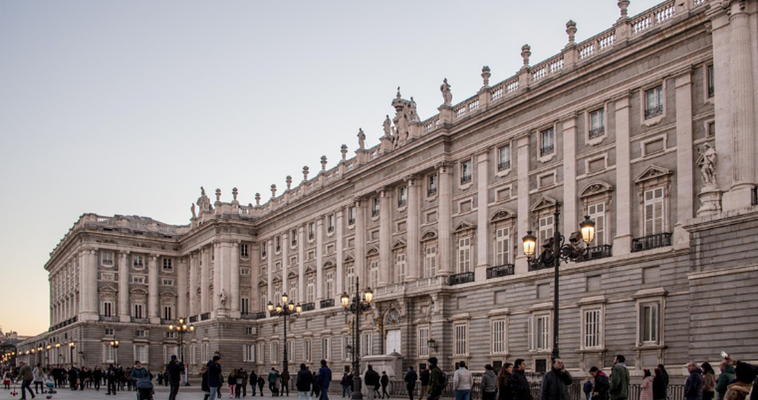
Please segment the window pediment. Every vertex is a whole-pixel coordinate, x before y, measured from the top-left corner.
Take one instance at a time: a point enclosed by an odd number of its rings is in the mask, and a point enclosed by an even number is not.
[[[476,225],[469,223],[465,221],[461,221],[456,226],[453,231],[453,233],[460,233],[466,231],[472,230],[476,228]]]
[[[334,267],[335,265],[331,260],[324,262],[323,267],[324,269]]]
[[[515,213],[509,210],[505,209],[500,209],[502,210],[498,210],[494,213],[492,215],[489,220],[492,223],[496,222],[503,221],[515,218]]]
[[[345,264],[349,263],[353,263],[354,262],[354,258],[350,255],[349,255],[345,257],[344,262]]]
[[[164,291],[160,293],[160,297],[177,297],[177,294],[171,291]]]
[[[375,246],[367,251],[367,256],[378,256],[379,254],[379,252],[377,248]]]
[[[394,250],[407,247],[406,246],[406,242],[403,240],[398,240],[394,242],[391,248]]]
[[[424,232],[421,237],[421,241],[427,241],[437,239],[437,232],[433,230],[429,230],[431,231]]]
[[[293,272],[291,272],[287,275],[288,279],[292,279],[297,278],[297,275]]]
[[[656,166],[654,165],[650,165],[639,175],[633,181],[638,184],[654,179],[668,176],[673,174],[673,172],[665,168]]]
[[[607,183],[600,181],[595,181],[589,183],[582,188],[579,193],[579,198],[586,198],[592,196],[606,193],[614,191],[614,187]]]
[[[141,295],[146,295],[148,294],[147,291],[141,288],[135,288],[131,290],[130,289],[130,294]]]
[[[536,212],[555,207],[558,201],[550,197],[542,196],[531,208],[531,212]]]
[[[115,287],[108,285],[107,285],[99,288],[98,289],[99,292],[103,294],[113,294],[117,292],[117,290]]]

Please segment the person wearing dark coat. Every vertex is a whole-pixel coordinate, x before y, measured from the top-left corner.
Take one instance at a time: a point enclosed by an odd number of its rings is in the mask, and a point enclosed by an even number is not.
[[[404,378],[406,385],[407,393],[408,391],[409,400],[413,400],[413,398],[416,382],[418,380],[418,376],[414,370],[413,366],[409,366],[409,369]]]
[[[249,381],[252,391],[253,398],[256,394],[256,388],[258,377],[255,371],[256,370],[251,370],[250,374],[249,375]]]
[[[588,371],[593,377],[595,381],[593,387],[592,400],[608,400],[609,396],[610,383],[608,378],[605,373],[595,366],[594,366]]]
[[[551,370],[544,375],[541,386],[541,400],[569,400],[568,387],[572,382],[572,377],[566,370],[561,359],[556,357],[553,361]]]
[[[306,365],[304,363],[300,365],[300,369],[297,374],[296,381],[296,388],[298,392],[298,399],[303,400],[307,397],[307,400],[311,400],[310,392],[313,381],[313,377],[312,373],[308,370]]]
[[[526,365],[523,359],[516,359],[514,363],[515,367],[513,373],[513,378],[512,391],[514,400],[530,400],[531,396],[530,386],[525,374]]]
[[[258,376],[257,381],[260,396],[263,396],[263,389],[265,385],[265,379],[262,377],[264,376]]]
[[[181,376],[184,372],[185,368],[183,364],[179,362],[176,355],[172,355],[171,360],[166,367],[166,374],[164,374],[164,379],[167,379],[170,386],[169,400],[175,400],[178,393],[181,380]]]
[[[513,400],[513,390],[514,382],[515,378],[513,374],[513,364],[506,362],[502,367],[497,377],[496,385],[497,387],[497,396],[498,400]]]
[[[320,387],[320,400],[329,400],[327,392],[331,382],[332,378],[332,374],[331,370],[327,365],[326,361],[322,359],[320,362],[321,366],[317,379],[317,382]]]
[[[667,396],[667,390],[663,374],[660,368],[655,368],[654,372],[655,374],[653,381],[653,400],[666,400]]]
[[[686,400],[702,400],[703,392],[703,383],[702,370],[693,362],[687,363],[687,368],[690,374],[685,382],[684,391],[684,396]]]
[[[222,385],[222,380],[221,376],[222,370],[220,363],[220,356],[216,355],[207,364],[208,384],[210,392],[210,398],[215,400],[218,395],[220,389]]]
[[[210,396],[210,388],[208,384],[208,372],[207,374],[208,369],[207,365],[203,366],[200,372],[201,380],[201,390],[204,394],[204,400],[208,400]]]

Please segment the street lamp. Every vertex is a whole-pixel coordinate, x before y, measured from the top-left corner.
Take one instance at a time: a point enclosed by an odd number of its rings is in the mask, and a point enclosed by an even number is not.
[[[70,362],[72,365],[74,364],[73,353],[75,345],[75,344],[73,341],[69,343],[70,351]]]
[[[114,340],[110,341],[110,345],[114,350],[114,362],[117,366],[118,364],[117,353],[119,345],[120,344],[118,340],[114,338]]]
[[[354,387],[352,399],[358,400],[362,400],[360,371],[359,367],[360,337],[359,326],[360,328],[360,313],[370,310],[370,304],[373,298],[373,293],[370,288],[365,289],[362,300],[359,296],[359,278],[356,276],[355,287],[355,296],[351,303],[350,297],[346,292],[342,294],[340,300],[346,314],[354,314],[353,343],[352,347],[348,346],[346,349],[348,353],[352,353],[353,365],[353,377]]]
[[[543,245],[543,249],[540,255],[534,258],[537,238],[529,230],[523,238],[524,253],[528,259],[529,264],[535,268],[554,266],[554,306],[553,336],[552,359],[559,358],[559,267],[562,258],[565,262],[579,260],[585,252],[579,246],[580,238],[587,246],[594,240],[595,230],[595,223],[586,216],[584,221],[580,225],[580,232],[573,233],[569,239],[569,243],[565,243],[565,238],[559,231],[560,202],[556,202],[554,216],[553,238]]]
[[[302,308],[300,304],[295,305],[291,299],[288,303],[288,297],[286,293],[283,293],[281,299],[283,305],[277,304],[275,307],[270,300],[267,305],[267,307],[272,316],[274,313],[280,317],[284,317],[284,332],[283,355],[283,372],[288,370],[288,354],[287,331],[287,316],[291,315],[294,317],[298,317],[302,311]]]
[[[184,365],[186,365],[184,361],[183,345],[184,335],[187,331],[192,332],[194,331],[194,325],[190,324],[188,326],[185,322],[187,321],[183,318],[178,318],[178,325],[169,324],[169,331],[174,331],[178,332],[179,336],[179,343],[181,362]],[[188,371],[185,367],[185,373],[184,386],[189,386],[188,377]]]

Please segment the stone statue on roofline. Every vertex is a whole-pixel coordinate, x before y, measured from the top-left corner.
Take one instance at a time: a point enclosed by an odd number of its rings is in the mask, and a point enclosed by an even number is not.
[[[440,88],[440,89],[442,93],[444,104],[446,106],[451,106],[452,102],[451,84],[450,86],[446,78],[443,79],[443,83]]]
[[[359,149],[361,149],[361,150],[365,148],[365,141],[366,137],[363,131],[362,132],[362,128],[359,128],[359,131],[357,135],[359,142]]]
[[[211,212],[212,209],[209,197],[207,196],[205,191],[203,187],[201,185],[201,195],[198,199],[196,203],[199,209],[199,213],[202,214],[207,212]]]
[[[391,128],[392,123],[388,115],[386,115],[386,118],[383,124],[383,129],[385,137],[392,137]]]

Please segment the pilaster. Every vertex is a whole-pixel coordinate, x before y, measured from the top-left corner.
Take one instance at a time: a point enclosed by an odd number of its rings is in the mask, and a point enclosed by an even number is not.
[[[683,227],[684,223],[694,217],[694,180],[692,164],[695,159],[693,152],[693,130],[692,123],[693,119],[692,96],[692,71],[689,67],[685,72],[676,77],[676,96],[677,174],[677,213],[674,231],[674,248],[681,249],[689,247],[689,234]]]
[[[189,271],[188,272],[189,266],[184,263],[184,261],[179,261],[178,258],[176,267],[177,273],[177,316],[182,317],[188,317],[188,306],[187,308],[188,298],[187,293],[188,291],[187,282]]]
[[[316,299],[321,299],[322,297],[323,265],[323,241],[324,221],[323,216],[319,216],[316,222],[316,293]]]
[[[267,292],[266,297],[269,302],[275,303],[274,300],[281,301],[278,299],[273,299],[273,282],[274,278],[273,263],[273,240],[269,239],[263,244],[267,247],[267,260],[268,264],[267,269]],[[267,306],[264,303],[263,307]]]
[[[563,192],[564,190],[563,199],[564,204],[563,211],[563,224],[565,231],[569,234],[578,228],[577,215],[576,165],[577,161],[576,156],[576,131],[577,119],[576,115],[572,115],[567,119],[563,121]]]
[[[488,149],[477,155],[477,231],[475,281],[482,281],[486,280],[486,270],[489,266],[488,259],[488,244],[490,239],[488,219],[488,208],[489,160],[489,149]]]
[[[419,190],[422,185],[423,179],[420,180],[418,176],[412,175],[406,178],[407,186],[407,250],[406,259],[407,263],[406,272],[406,281],[415,281],[421,276],[420,271],[420,243],[419,245],[420,227],[420,199]]]
[[[156,254],[150,256],[150,260],[148,268],[148,316],[151,324],[160,324],[159,298],[160,300],[159,293],[158,283],[159,277],[158,268],[159,268],[158,264],[160,256]]]
[[[343,276],[343,262],[344,254],[343,256],[344,239],[343,241],[344,233],[344,207],[343,207],[336,211],[335,221],[336,219],[336,257],[335,282],[332,284],[335,284],[336,293],[332,293],[332,296],[341,295],[341,286],[339,277]],[[320,301],[318,306],[320,309]]]
[[[197,299],[197,288],[198,284],[197,280],[198,264],[198,256],[197,252],[193,252],[188,255],[189,261],[189,280],[188,297],[189,305],[188,316],[195,316],[198,314]]]
[[[221,259],[221,242],[214,242],[212,250],[213,252],[212,262],[213,268],[213,286],[212,311],[214,312],[214,316],[217,316],[220,309],[221,309],[220,298],[223,288],[223,284],[221,272],[222,268]]]
[[[379,280],[378,287],[386,286],[390,281],[390,276],[393,264],[391,254],[391,200],[390,189],[384,187],[380,192],[380,225],[379,234],[380,238],[379,259]]]
[[[354,259],[355,265],[355,273],[357,277],[364,278],[367,276],[365,269],[366,251],[366,231],[365,202],[360,198],[356,198],[354,202],[356,209],[355,246],[355,254]],[[344,281],[345,277],[344,275],[339,277],[339,281]]]
[[[239,242],[237,241],[231,243],[231,266],[230,282],[231,300],[231,318],[240,318],[240,283],[239,281],[240,277],[239,253]]]
[[[305,245],[304,233],[305,227],[302,225],[297,228],[298,238],[298,297],[303,303],[305,300]]]
[[[288,252],[290,245],[289,236],[286,230],[281,236],[282,260],[282,293],[287,293],[292,300],[297,293],[289,293],[289,285],[288,279],[289,267],[289,256]],[[303,298],[297,298],[296,301],[301,301],[302,303]]]
[[[200,313],[205,313],[210,312],[209,307],[209,288],[210,284],[209,280],[210,262],[210,257],[209,252],[207,247],[201,247],[201,261],[200,270],[201,274],[200,291],[200,305],[199,309]]]
[[[128,261],[129,251],[121,251],[119,254],[119,259],[118,270],[119,274],[118,305],[118,314],[120,322],[130,322],[129,288],[129,276]]]
[[[632,232],[631,207],[637,206],[633,203],[632,194],[631,160],[630,145],[630,99],[628,94],[617,99],[615,103],[616,137],[616,155],[617,159],[616,166],[617,197],[616,218],[616,234],[613,244],[613,254],[617,256],[631,253]]]
[[[439,197],[438,201],[439,215],[438,228],[439,248],[440,252],[439,257],[440,262],[438,275],[445,276],[452,274],[453,269],[452,260],[452,238],[451,234],[452,230],[452,219],[451,215],[452,211],[452,164],[444,162],[437,166],[439,178]]]
[[[529,154],[530,150],[529,139],[529,135],[521,137],[517,141],[517,169],[518,174],[517,179],[517,209],[518,214],[517,237],[516,241],[520,243],[521,237],[525,236],[530,229],[529,225],[530,215],[529,177],[530,159]],[[528,271],[528,262],[522,251],[517,251],[515,259],[515,275],[525,275]]]

